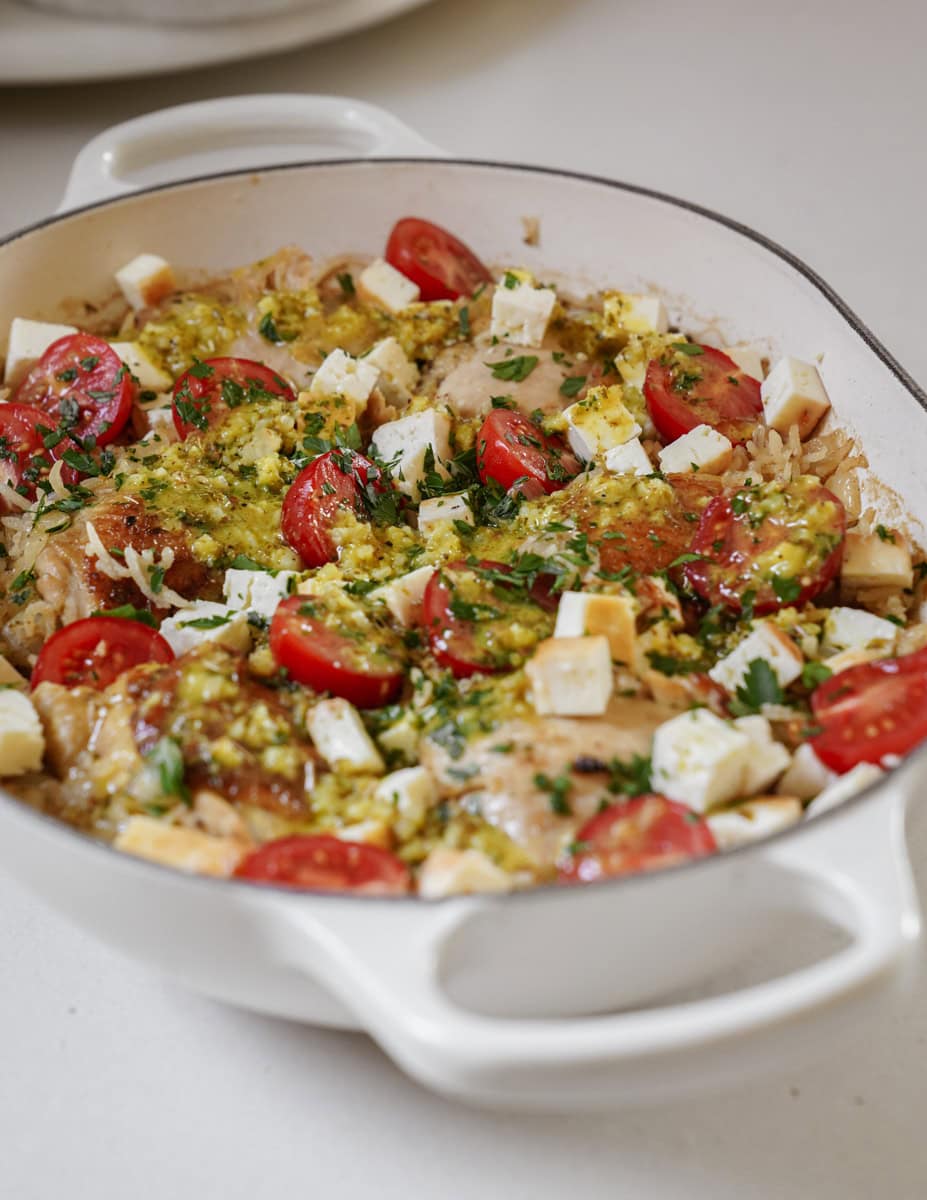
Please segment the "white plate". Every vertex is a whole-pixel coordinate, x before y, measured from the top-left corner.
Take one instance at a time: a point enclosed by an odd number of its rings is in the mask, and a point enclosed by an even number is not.
[[[426,3],[428,0],[325,0],[304,11],[221,26],[151,26],[84,19],[52,14],[7,0],[0,0],[0,84],[48,84],[156,74],[250,57],[313,43],[374,24]]]

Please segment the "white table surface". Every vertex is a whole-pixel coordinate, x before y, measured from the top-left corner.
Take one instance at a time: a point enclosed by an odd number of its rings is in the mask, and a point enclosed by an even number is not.
[[[860,1032],[857,1046],[784,1078],[746,1082],[739,1091],[646,1111],[563,1118],[486,1115],[434,1098],[407,1081],[366,1039],[263,1020],[200,999],[109,953],[0,878],[0,1195],[11,1200],[162,1200],[242,1200],[275,1195],[483,1200],[562,1197],[757,1200],[918,1200],[927,1194],[927,971],[903,1010]],[[350,94],[383,104],[435,142],[465,155],[558,164],[665,189],[734,216],[789,246],[827,278],[921,382],[927,382],[927,351],[921,290],[927,257],[924,46],[927,11],[917,0],[779,0],[775,5],[719,0],[439,0],[435,5],[355,37],[262,60],[159,79],[0,92],[0,233],[42,216],[56,206],[74,151],[106,125],[170,103],[248,91],[315,91]],[[913,812],[910,820],[912,857],[927,899],[927,820]]]

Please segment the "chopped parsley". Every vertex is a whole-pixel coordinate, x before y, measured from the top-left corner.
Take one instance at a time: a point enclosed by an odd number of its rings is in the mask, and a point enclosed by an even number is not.
[[[166,796],[176,796],[187,803],[191,802],[190,792],[184,781],[185,766],[180,745],[176,740],[168,736],[162,736],[145,756],[148,763],[158,770],[161,790]]]
[[[353,278],[350,272],[345,272],[336,274],[337,281],[344,295],[350,297],[356,295],[356,290]]]
[[[539,360],[537,355],[525,355],[513,357],[496,363],[484,363],[489,367],[494,378],[500,380],[511,382],[522,382],[530,375],[537,365]]]
[[[582,389],[586,382],[587,376],[568,376],[563,381],[560,386],[559,390],[562,395],[569,398],[575,397]]]
[[[730,708],[733,715],[741,716],[759,713],[765,704],[781,704],[784,699],[783,691],[771,666],[765,659],[757,658],[749,662],[742,683],[736,688],[736,697],[731,703]]]
[[[564,772],[553,778],[543,773],[539,772],[534,775],[533,780],[536,787],[547,794],[550,808],[553,813],[563,816],[572,815],[572,808],[569,801],[569,794],[572,788],[572,782],[568,773]]]
[[[283,332],[279,330],[273,316],[268,312],[262,318],[257,327],[259,334],[270,343],[276,344],[295,340],[296,334],[292,332]]]
[[[158,623],[152,613],[145,609],[139,609],[129,603],[109,610],[95,610],[91,615],[95,617],[111,617],[136,621],[152,628],[158,629]]]
[[[771,580],[773,589],[778,599],[785,604],[789,604],[797,600],[801,592],[801,584],[797,578],[788,576],[773,575]]]
[[[822,662],[812,661],[807,661],[802,668],[801,681],[803,686],[810,690],[812,690],[832,676],[832,670]]]

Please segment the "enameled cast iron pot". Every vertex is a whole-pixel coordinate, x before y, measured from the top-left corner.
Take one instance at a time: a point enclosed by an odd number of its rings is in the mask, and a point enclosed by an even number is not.
[[[925,758],[919,755],[841,808],[757,845],[656,873],[577,888],[546,888],[511,896],[424,900],[338,897],[193,877],[121,855],[0,793],[0,866],[99,938],[202,992],[237,1005],[321,1025],[366,1029],[409,1074],[431,1087],[476,1103],[555,1109],[651,1100],[790,1062],[874,1010],[878,995],[897,982],[919,932],[919,911],[904,847],[904,807],[924,773]],[[55,320],[62,299],[110,295],[114,269],[141,251],[160,253],[177,266],[219,270],[255,260],[291,241],[323,258],[340,251],[380,252],[393,221],[406,213],[426,216],[452,229],[489,261],[526,263],[586,288],[609,283],[663,294],[673,317],[730,342],[761,339],[769,351],[817,359],[840,421],[860,434],[874,472],[899,490],[916,519],[927,519],[927,478],[922,470],[927,398],[862,324],[808,268],[753,232],[687,203],[623,184],[562,171],[447,159],[387,114],[355,102],[323,97],[265,95],[186,106],[118,126],[88,145],[76,161],[61,212],[0,242],[0,332],[15,315]],[[717,984],[746,959],[757,960],[786,914],[803,922],[826,921],[842,933],[835,948],[732,992]],[[136,191],[169,159],[181,174],[223,173]],[[523,245],[521,217],[540,218],[541,246]],[[278,165],[245,171],[242,156]]]

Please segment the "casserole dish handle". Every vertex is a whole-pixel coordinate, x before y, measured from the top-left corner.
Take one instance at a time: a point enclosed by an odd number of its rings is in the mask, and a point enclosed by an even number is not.
[[[501,907],[518,899],[469,897],[422,904],[412,913],[408,902],[352,903],[281,904],[290,934],[287,957],[330,987],[402,1068],[429,1087],[475,1103],[554,1109],[656,1100],[774,1066],[793,1065],[796,1049],[804,1056],[833,1024],[839,1005],[848,1021],[871,996],[874,985],[891,982],[919,932],[919,912],[904,841],[904,797],[899,787],[883,786],[872,795],[784,837],[744,864],[764,870],[770,908],[788,894],[810,916],[828,917],[847,933],[846,944],[828,957],[759,984],[710,998],[609,1014],[551,1019],[491,1017],[456,1005],[442,985],[442,959],[455,937],[476,914],[503,919]]]
[[[323,159],[394,156],[439,157],[444,153],[385,110],[365,102],[337,96],[280,93],[234,96],[182,105],[156,111],[106,129],[80,149],[72,168],[58,213],[126,194],[139,188],[217,172],[265,167],[275,164]]]

